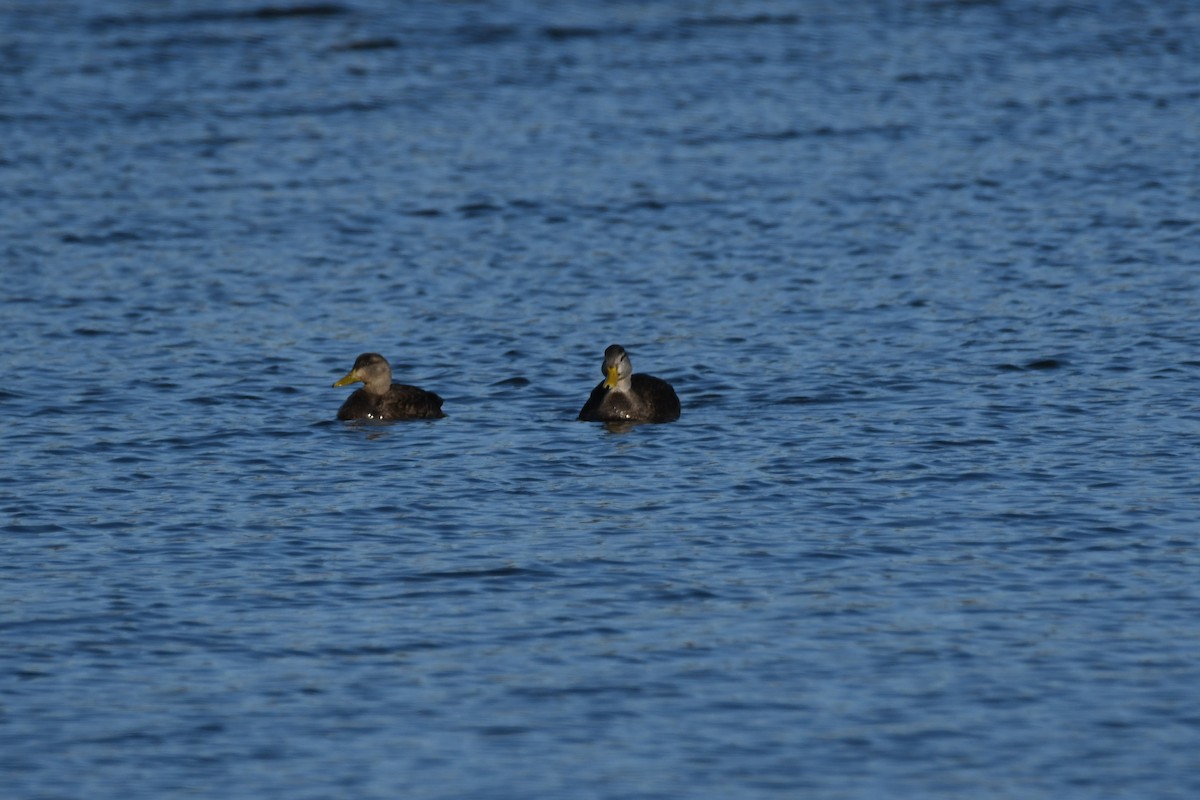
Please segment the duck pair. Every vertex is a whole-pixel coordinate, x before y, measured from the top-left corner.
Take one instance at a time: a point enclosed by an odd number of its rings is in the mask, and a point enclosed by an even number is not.
[[[672,386],[663,379],[642,373],[634,374],[629,356],[622,346],[614,344],[606,349],[602,365],[603,380],[595,387],[578,415],[579,420],[613,422],[626,421],[649,422],[671,422],[680,416],[680,402]],[[357,358],[351,371],[332,386],[340,387],[359,382],[364,383],[342,405],[337,414],[339,420],[369,419],[374,420],[431,419],[444,417],[441,397],[434,393],[412,386],[392,382],[391,368],[386,359],[378,353],[364,353]]]

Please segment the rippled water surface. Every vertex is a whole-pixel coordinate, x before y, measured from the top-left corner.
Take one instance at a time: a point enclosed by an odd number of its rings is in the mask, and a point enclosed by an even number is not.
[[[1200,9],[1189,2],[515,2],[64,2],[6,2],[0,11],[0,309],[0,413],[0,778],[10,798],[868,798],[1191,798],[1200,794],[1198,523],[1200,519]],[[679,422],[617,430],[574,421],[611,342],[626,345],[636,368],[671,380],[685,407]],[[330,387],[368,349],[386,354],[401,379],[439,392],[449,417],[433,422],[354,424],[333,419],[348,390]]]

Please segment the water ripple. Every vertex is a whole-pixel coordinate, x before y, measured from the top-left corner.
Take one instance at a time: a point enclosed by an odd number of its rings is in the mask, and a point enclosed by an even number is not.
[[[0,156],[0,250],[11,265],[0,300],[6,372],[0,499],[5,784],[12,797],[107,796],[130,784],[153,796],[586,797],[791,796],[1095,796],[1194,796],[1197,715],[1183,702],[1197,681],[1196,502],[1197,226],[1187,204],[1195,141],[1195,14],[1186,5],[929,3],[879,10],[780,5],[393,4],[368,1],[153,9],[122,1],[98,10],[73,2],[3,9],[6,149]],[[638,368],[672,380],[684,415],[671,425],[609,426],[575,422],[607,343],[625,344]],[[334,419],[345,392],[329,386],[362,351],[385,352],[400,379],[437,390],[450,416],[437,422],[346,424]],[[76,770],[56,770],[47,753],[69,753]]]

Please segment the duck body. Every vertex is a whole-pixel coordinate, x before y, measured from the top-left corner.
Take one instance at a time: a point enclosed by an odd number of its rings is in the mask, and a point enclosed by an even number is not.
[[[660,378],[642,373],[634,374],[627,354],[623,347],[615,344],[606,349],[602,369],[605,379],[594,388],[578,416],[578,420],[610,422],[670,422],[678,419],[681,413],[681,403],[671,384]]]
[[[378,353],[364,353],[357,358],[353,367],[348,374],[335,383],[333,387],[339,387],[362,381],[363,386],[350,395],[337,412],[338,420],[379,420],[434,419],[446,416],[442,409],[443,399],[435,393],[413,386],[392,382],[390,364]]]
[[[427,419],[442,418],[446,416],[441,409],[443,399],[435,393],[408,385],[393,383],[386,392],[381,395],[369,393],[365,388],[360,388],[350,395],[340,408],[337,415],[338,420],[370,419],[375,420]]]

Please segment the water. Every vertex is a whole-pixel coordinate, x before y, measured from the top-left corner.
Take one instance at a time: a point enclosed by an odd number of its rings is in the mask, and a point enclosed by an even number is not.
[[[1200,599],[1197,588],[1200,183],[1200,13],[1188,3],[464,3],[224,4],[220,2],[6,3],[0,52],[0,248],[3,255],[0,510],[0,766],[6,797],[503,798],[1194,797],[1200,789]],[[574,421],[612,341],[629,348],[635,368],[672,380],[685,406],[678,423],[613,430]],[[365,349],[385,353],[401,379],[439,392],[450,417],[434,422],[351,425],[333,419],[347,391],[329,388]]]

